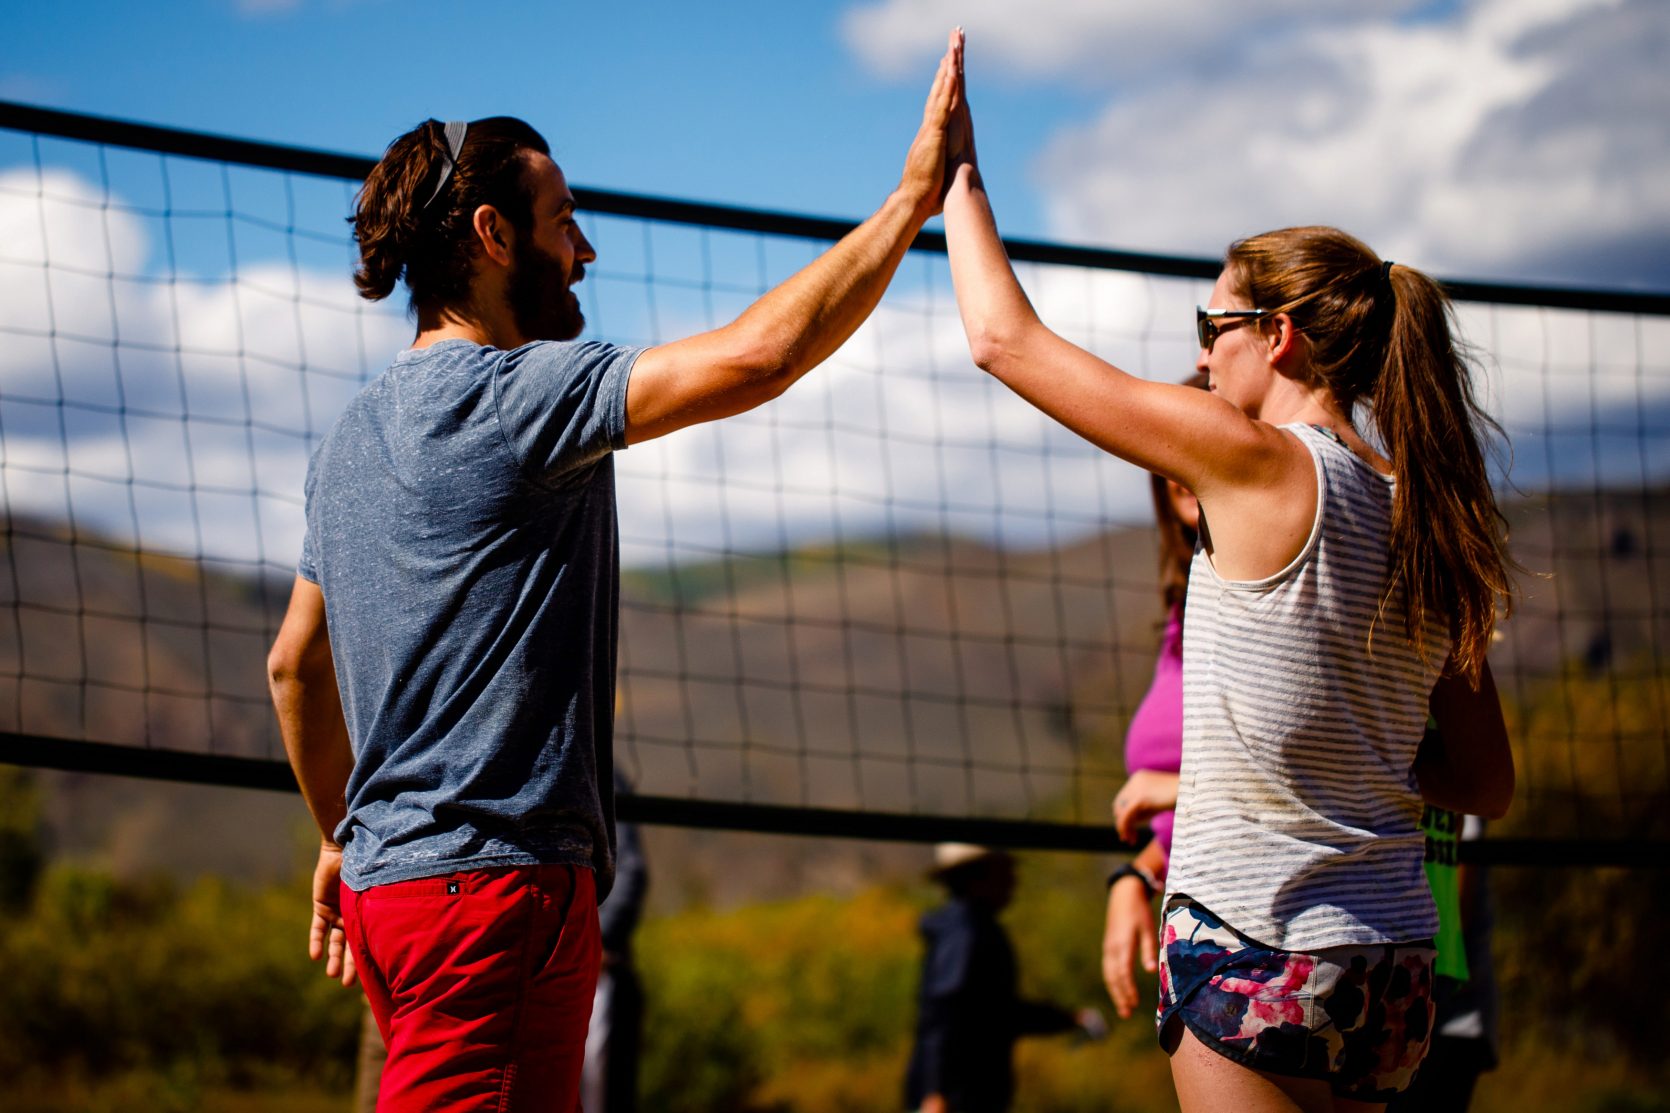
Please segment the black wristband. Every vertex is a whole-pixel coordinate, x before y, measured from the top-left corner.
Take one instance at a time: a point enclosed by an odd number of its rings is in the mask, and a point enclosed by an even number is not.
[[[1117,882],[1126,877],[1136,877],[1142,884],[1149,899],[1156,895],[1157,890],[1145,872],[1131,863],[1127,863],[1108,875],[1107,882],[1109,889]]]

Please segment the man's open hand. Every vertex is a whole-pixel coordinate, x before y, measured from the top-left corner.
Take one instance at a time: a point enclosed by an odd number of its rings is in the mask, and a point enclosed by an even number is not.
[[[938,213],[942,205],[948,178],[948,165],[951,154],[950,129],[962,100],[961,54],[962,44],[961,31],[952,31],[947,49],[941,60],[925,106],[922,124],[907,154],[900,189],[916,199],[923,219]]]
[[[352,953],[348,946],[340,905],[341,848],[329,842],[322,844],[318,861],[314,872],[312,890],[312,917],[309,940],[309,957],[314,961],[325,959],[325,974],[347,986],[354,985],[357,975]]]

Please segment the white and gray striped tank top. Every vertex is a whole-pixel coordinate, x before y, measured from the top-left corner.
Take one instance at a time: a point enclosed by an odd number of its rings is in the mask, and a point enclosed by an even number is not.
[[[1189,582],[1184,641],[1184,744],[1174,849],[1167,892],[1186,895],[1244,934],[1272,948],[1295,951],[1380,942],[1411,942],[1435,936],[1438,922],[1423,868],[1422,804],[1411,768],[1428,717],[1428,698],[1448,649],[1447,632],[1436,622],[1428,629],[1430,664],[1403,637],[1401,596],[1380,610],[1387,577],[1387,549],[1394,482],[1357,457],[1327,430],[1289,425],[1315,460],[1319,497],[1311,535],[1289,566],[1264,580],[1232,581],[1219,577],[1203,549],[1195,554]]]

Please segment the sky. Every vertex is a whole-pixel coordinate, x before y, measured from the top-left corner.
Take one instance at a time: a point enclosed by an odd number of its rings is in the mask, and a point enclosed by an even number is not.
[[[580,186],[860,219],[892,189],[948,27],[968,29],[968,77],[984,176],[1008,235],[1210,257],[1237,235],[1303,221],[1341,224],[1390,257],[1446,276],[1670,291],[1670,5],[1660,0],[1265,0],[1257,16],[1221,0],[1172,0],[1168,4],[906,0],[708,4],[429,3],[411,0],[213,0],[147,5],[66,1],[9,10],[0,39],[0,99],[316,148],[372,155],[420,119],[519,114],[545,133],[572,181]],[[96,151],[0,134],[0,500],[18,512],[73,520],[145,547],[291,567],[299,540],[306,454],[349,396],[411,336],[398,305],[366,306],[347,283],[344,185],[168,160]],[[913,257],[875,317],[820,371],[763,410],[635,448],[620,457],[623,558],[636,565],[894,532],[942,532],[1019,544],[1060,544],[1149,512],[1143,477],[1046,422],[970,366],[941,259]],[[1670,452],[1633,430],[1670,424],[1670,320],[1464,308],[1468,336],[1486,348],[1484,395],[1513,438],[1513,475],[1523,484],[1638,482],[1670,475]],[[817,247],[591,217],[600,258],[581,290],[595,338],[650,344],[722,323]],[[1031,266],[1021,277],[1053,327],[1137,373],[1175,381],[1193,366],[1192,311],[1210,283]],[[275,234],[296,210],[307,235]]]
[[[1004,232],[1016,236],[1213,256],[1234,236],[1290,223],[1336,222],[1392,256],[1449,276],[1670,290],[1670,5],[1653,0],[1267,0],[1255,6],[1218,0],[1115,4],[1096,0],[853,0],[847,3],[444,3],[419,0],[199,0],[153,4],[67,0],[10,9],[0,52],[0,98],[320,148],[372,154],[419,119],[521,114],[544,131],[576,184],[858,219],[874,209],[893,182],[947,28],[967,28],[970,90],[985,171]]]

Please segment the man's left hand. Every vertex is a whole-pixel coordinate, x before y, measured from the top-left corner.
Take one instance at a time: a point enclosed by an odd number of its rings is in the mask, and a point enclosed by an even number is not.
[[[314,961],[325,959],[325,974],[346,986],[354,985],[357,975],[353,955],[346,942],[346,933],[340,907],[341,848],[332,843],[322,843],[313,877],[312,892],[313,911],[309,941],[309,957]]]

